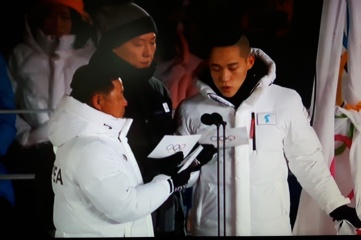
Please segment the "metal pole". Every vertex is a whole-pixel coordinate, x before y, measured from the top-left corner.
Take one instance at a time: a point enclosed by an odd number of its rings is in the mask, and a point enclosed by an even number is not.
[[[35,174],[0,174],[0,180],[18,180],[29,179],[33,179],[35,178]]]
[[[223,125],[223,196],[224,194],[223,201],[223,214],[224,232],[224,236],[226,236],[226,166],[225,149],[225,135],[226,137],[225,130],[226,122],[223,122],[222,127]]]
[[[9,114],[26,113],[31,113],[48,112],[52,112],[55,110],[53,109],[16,109],[12,110],[0,110],[0,114]]]
[[[218,236],[220,236],[220,180],[220,173],[219,150],[219,124],[215,125],[217,126],[217,205],[218,223]]]

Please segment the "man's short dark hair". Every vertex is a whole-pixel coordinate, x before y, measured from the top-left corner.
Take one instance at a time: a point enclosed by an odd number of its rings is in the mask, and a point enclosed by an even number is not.
[[[251,52],[251,48],[249,42],[249,41],[246,35],[242,34],[240,38],[240,39],[234,44],[240,48],[240,53],[241,57],[248,57]]]
[[[250,44],[248,39],[243,30],[238,24],[225,22],[220,21],[212,25],[213,28],[211,30],[210,28],[206,30],[207,50],[207,58],[211,52],[213,48],[218,47],[232,46],[236,45],[239,46],[242,51],[247,50],[241,53],[241,57],[245,55],[242,53],[248,53],[249,55],[250,49]]]
[[[72,91],[70,95],[71,96],[79,101],[87,104],[91,106],[91,100],[94,94],[98,93],[109,94],[113,90],[114,86],[112,82],[113,81],[119,78],[117,74],[107,71],[103,70],[103,69],[88,65],[85,65],[78,68],[74,74],[71,84]]]

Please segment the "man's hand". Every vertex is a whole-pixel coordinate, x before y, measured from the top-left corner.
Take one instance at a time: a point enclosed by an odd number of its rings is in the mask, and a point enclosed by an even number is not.
[[[361,228],[361,220],[359,219],[355,208],[350,207],[346,205],[342,205],[331,212],[330,215],[334,221],[348,220],[353,226],[357,228]]]
[[[182,150],[172,155],[164,158],[149,159],[149,161],[154,161],[154,165],[155,164],[158,166],[156,168],[158,169],[160,174],[164,174],[170,176],[176,173],[176,172],[181,168],[177,166],[183,161],[184,157]]]
[[[192,171],[196,171],[200,170],[202,166],[208,163],[213,157],[217,150],[212,144],[201,144],[203,147],[202,151],[201,151],[193,162],[191,166],[192,166]]]
[[[179,173],[176,173],[172,175],[170,179],[168,179],[168,181],[170,185],[170,191],[173,192],[181,191],[182,189],[186,188],[186,186],[190,178],[190,173],[191,175],[192,170],[189,166],[188,168]]]

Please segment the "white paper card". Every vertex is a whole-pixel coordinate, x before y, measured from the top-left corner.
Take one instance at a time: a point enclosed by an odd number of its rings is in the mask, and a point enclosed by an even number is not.
[[[225,141],[225,148],[228,148],[236,146],[241,145],[249,144],[249,140],[247,131],[246,127],[241,127],[237,128],[226,128],[225,132],[225,136],[223,136],[223,128],[220,128],[219,133],[219,137],[218,139],[220,148],[223,148],[223,138]],[[217,133],[216,129],[211,128],[209,131],[204,132],[199,140],[200,145],[201,144],[211,144],[215,146],[216,148],[217,144]]]
[[[189,154],[189,155],[178,165],[183,167],[177,172],[179,173],[185,169],[191,164],[201,151],[202,151],[203,147],[202,145],[199,145],[196,149]]]
[[[345,220],[340,220],[342,221],[336,221],[335,223],[335,227],[337,231],[337,235],[356,235],[357,233],[357,228],[352,225],[349,221]]]
[[[165,135],[159,143],[155,148],[148,156],[150,158],[163,158],[172,155],[177,152],[182,151],[184,156],[187,156],[198,141],[201,136],[200,134],[197,134],[193,135],[186,135],[182,136],[174,135]]]

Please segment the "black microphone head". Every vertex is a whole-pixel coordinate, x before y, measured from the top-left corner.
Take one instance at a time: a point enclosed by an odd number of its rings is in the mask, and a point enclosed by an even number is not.
[[[211,118],[211,114],[207,113],[206,113],[202,115],[201,118],[201,122],[206,125],[212,125],[214,122],[212,116]]]
[[[222,124],[223,123],[223,119],[221,115],[218,113],[215,112],[211,114],[211,118],[212,118],[214,123]]]

